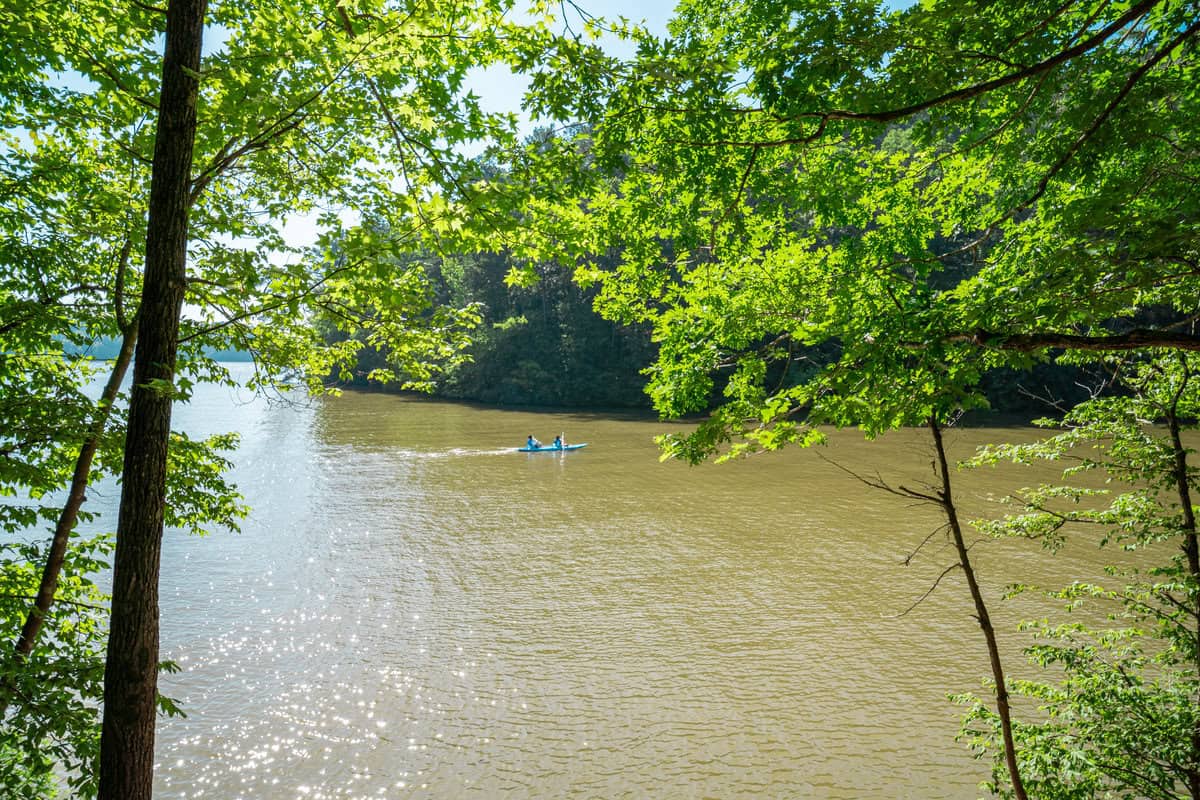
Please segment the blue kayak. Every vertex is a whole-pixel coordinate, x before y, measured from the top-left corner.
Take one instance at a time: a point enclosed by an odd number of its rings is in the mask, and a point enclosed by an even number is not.
[[[573,444],[564,445],[560,447],[556,447],[552,445],[533,448],[527,446],[516,449],[519,452],[562,452],[580,449],[587,446],[587,443]]]

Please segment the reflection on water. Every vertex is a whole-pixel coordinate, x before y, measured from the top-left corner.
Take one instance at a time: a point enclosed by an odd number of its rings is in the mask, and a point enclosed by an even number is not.
[[[987,772],[954,740],[959,712],[945,695],[978,688],[987,665],[962,581],[948,578],[927,601],[901,616],[953,559],[939,537],[906,568],[901,561],[938,523],[933,512],[863,488],[854,478],[810,452],[785,453],[720,467],[660,464],[651,438],[664,424],[573,414],[530,414],[373,395],[349,395],[301,409],[232,404],[222,389],[179,411],[196,431],[237,427],[244,435],[235,477],[254,509],[242,532],[195,539],[169,534],[163,561],[164,654],[185,668],[162,685],[190,714],[160,725],[156,795],[161,798],[658,797],[970,798]],[[921,431],[866,444],[853,433],[837,434],[825,454],[856,471],[915,485],[933,476]],[[990,544],[975,548],[992,591],[1013,580],[1057,582],[1091,554],[1064,554],[1055,563],[1021,546]],[[979,512],[990,495],[1030,476],[989,472],[964,477],[964,501]],[[590,447],[566,455],[514,453],[530,431],[546,440],[561,430]],[[960,453],[996,432],[956,433]],[[997,614],[1002,632],[1011,631],[1016,609]]]

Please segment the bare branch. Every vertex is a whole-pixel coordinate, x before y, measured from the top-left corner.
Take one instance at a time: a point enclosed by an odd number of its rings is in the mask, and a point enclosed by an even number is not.
[[[935,496],[915,491],[902,486],[895,488],[888,484],[877,474],[875,478],[867,478],[818,452],[818,457],[861,482],[869,487],[882,490],[894,495],[910,499],[914,499],[937,504],[942,503],[941,499]]]
[[[905,616],[931,595],[940,583],[943,578],[956,569],[961,568],[962,564],[956,563],[947,567],[938,577],[926,592],[904,611],[899,614],[889,617],[884,618],[897,619]]]
[[[903,566],[909,566],[916,556],[933,537],[940,533],[945,533],[949,528],[948,522],[936,528],[927,535],[916,548],[905,557],[903,561]]]

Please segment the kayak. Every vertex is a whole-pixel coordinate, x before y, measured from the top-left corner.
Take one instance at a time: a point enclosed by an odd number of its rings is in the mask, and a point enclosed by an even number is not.
[[[533,448],[527,446],[516,449],[519,452],[562,452],[580,449],[587,446],[587,443],[569,444],[561,447],[549,446],[544,446]]]

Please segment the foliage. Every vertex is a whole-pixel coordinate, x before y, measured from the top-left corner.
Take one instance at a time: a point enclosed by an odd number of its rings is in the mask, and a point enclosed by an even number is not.
[[[1200,574],[1192,496],[1200,485],[1180,433],[1200,414],[1199,358],[1166,354],[1141,360],[1110,362],[1129,394],[1118,398],[1099,398],[1076,407],[1059,422],[1044,421],[1062,431],[1039,443],[993,447],[980,454],[976,462],[1067,460],[1067,486],[1040,486],[1023,494],[1023,511],[991,524],[992,534],[1031,537],[1053,548],[1091,526],[1106,531],[1101,540],[1144,555],[1138,560],[1157,565],[1140,570],[1110,570],[1107,582],[1124,579],[1115,589],[1081,580],[1052,593],[1075,616],[1096,605],[1108,614],[1109,624],[1039,621],[1026,624],[1036,637],[1028,652],[1032,662],[1063,677],[1053,680],[1017,682],[1013,689],[1037,702],[1045,719],[1018,728],[1026,775],[1037,784],[1036,796],[1052,798],[1094,797],[1173,798],[1194,796],[1200,776],[1200,754],[1195,743],[1200,720]],[[977,705],[965,722],[974,747],[981,756],[993,752],[996,743],[991,715]],[[1095,471],[1107,477],[1104,490],[1081,485]]]
[[[42,643],[25,663],[17,664],[9,657],[0,662],[0,678],[18,700],[12,705],[0,731],[0,782],[7,796],[34,800],[55,795],[55,766],[66,775],[67,785],[75,796],[93,796],[96,776],[91,766],[98,754],[99,742],[95,705],[101,692],[106,624],[105,599],[92,581],[95,573],[106,566],[112,546],[111,537],[99,536],[76,542],[69,552],[60,582],[57,601],[49,616]],[[5,631],[21,630],[32,596],[36,592],[43,555],[40,545],[6,542],[0,553],[0,617]]]
[[[626,326],[604,320],[591,309],[594,293],[580,289],[558,265],[545,265],[537,270],[540,279],[530,287],[510,286],[503,280],[512,268],[511,259],[499,253],[475,253],[458,255],[425,253],[408,257],[423,262],[439,301],[449,306],[477,308],[481,319],[462,355],[431,389],[439,397],[499,404],[605,407],[645,406],[641,370],[654,357],[648,333],[639,326]],[[368,348],[359,352],[350,382],[355,385],[380,385],[370,375],[385,363],[390,350],[379,351]]]
[[[709,426],[670,444],[692,458],[707,456],[733,436],[751,450],[803,439],[804,423],[859,424],[870,433],[922,422],[936,406],[980,407],[980,376],[999,367],[1024,370],[1063,347],[1136,346],[1121,335],[1144,326],[1164,342],[1195,346],[1194,336],[1171,326],[1196,309],[1196,170],[1196,23],[1186,4],[1025,3],[982,6],[930,2],[891,12],[866,3],[746,3],[682,3],[667,38],[639,35],[634,63],[580,71],[534,98],[536,111],[569,115],[604,104],[582,148],[530,153],[530,173],[577,152],[574,192],[564,199],[544,191],[533,200],[525,246],[583,262],[576,276],[600,287],[599,306],[608,316],[652,324],[661,349],[649,390],[656,406],[667,417],[704,409],[717,385],[725,395]],[[614,268],[602,259],[618,251]]]
[[[553,38],[536,16],[527,26],[509,22],[507,2],[403,8],[374,0],[349,2],[207,3],[208,41],[200,71],[199,119],[190,184],[187,281],[178,370],[147,389],[183,403],[196,381],[227,381],[229,376],[204,353],[231,347],[252,353],[257,363],[253,388],[266,390],[299,381],[314,392],[366,342],[386,347],[410,378],[424,385],[456,357],[476,319],[473,310],[438,306],[422,269],[407,269],[394,257],[407,241],[458,225],[454,217],[419,207],[434,186],[470,175],[471,161],[459,151],[477,139],[512,137],[513,119],[486,111],[464,85],[469,70],[491,64],[518,68],[552,45]],[[0,508],[6,531],[27,540],[58,516],[56,491],[121,471],[125,395],[96,402],[89,348],[102,339],[130,340],[138,328],[165,15],[153,5],[116,6],[91,1],[55,8],[0,1],[0,323],[0,492],[13,499]],[[1,661],[19,696],[4,692],[4,736],[45,757],[35,762],[0,750],[11,776],[36,786],[54,761],[80,777],[79,794],[92,793],[94,745],[84,727],[100,684],[70,677],[95,665],[104,636],[60,637],[56,612],[33,654]],[[228,438],[194,442],[176,433],[171,442],[167,522],[198,531],[235,523],[241,511],[235,492],[221,477]],[[3,636],[15,639],[37,579],[46,550],[17,548],[5,563],[22,587],[5,605]],[[27,681],[40,681],[38,699],[72,705],[70,737],[24,710]],[[314,243],[297,242],[287,226],[301,215],[323,231]],[[350,336],[326,344],[316,323],[343,328]],[[54,670],[39,666],[56,647]],[[72,597],[62,583],[56,607]],[[81,572],[79,592],[95,589]],[[66,536],[77,519],[66,515]]]
[[[511,259],[487,253],[444,260],[439,271],[444,277],[450,267],[460,270],[458,281],[466,295],[485,298],[486,327],[479,331],[470,350],[472,360],[451,372],[439,395],[497,403],[567,406],[614,407],[644,405],[642,370],[654,355],[647,330],[638,326],[623,325],[602,319],[592,309],[593,293],[583,290],[570,280],[570,275],[555,263],[537,266],[540,279],[531,287],[509,286],[502,279],[512,268]]]

